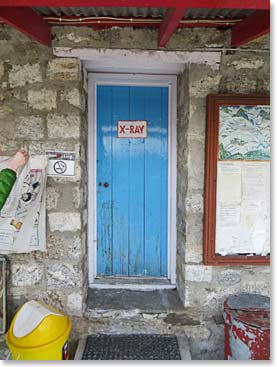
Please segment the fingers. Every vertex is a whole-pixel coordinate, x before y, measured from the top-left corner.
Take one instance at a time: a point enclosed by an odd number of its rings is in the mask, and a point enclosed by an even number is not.
[[[25,160],[28,160],[29,158],[29,153],[26,151],[22,149],[21,151],[20,149],[20,153],[24,156]]]

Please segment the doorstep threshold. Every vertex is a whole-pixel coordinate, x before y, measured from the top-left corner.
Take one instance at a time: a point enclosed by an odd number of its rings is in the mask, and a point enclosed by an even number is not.
[[[90,288],[99,289],[121,289],[140,290],[176,289],[176,284],[172,284],[167,278],[141,277],[112,277],[95,277],[94,283],[90,284]]]
[[[89,288],[86,303],[86,312],[92,312],[125,312],[123,311],[139,313],[154,313],[181,312],[184,310],[184,306],[176,289],[166,289],[147,291],[144,289],[139,290],[127,289],[93,289]]]

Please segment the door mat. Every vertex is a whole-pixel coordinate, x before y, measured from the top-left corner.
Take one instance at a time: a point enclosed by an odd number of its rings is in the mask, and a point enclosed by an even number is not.
[[[128,335],[124,334],[125,335],[91,335],[87,337],[81,360],[181,360],[181,357],[177,338],[173,335],[139,334],[132,334]]]

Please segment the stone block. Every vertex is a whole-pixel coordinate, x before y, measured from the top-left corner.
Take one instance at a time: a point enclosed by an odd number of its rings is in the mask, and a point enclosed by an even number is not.
[[[81,258],[82,251],[81,242],[81,238],[77,236],[69,236],[71,237],[66,239],[66,244],[67,248],[66,249],[66,253],[68,258],[77,259]]]
[[[70,294],[69,294],[67,298],[67,307],[70,311],[71,312],[75,314],[73,315],[82,315],[82,293],[80,292],[74,292]]]
[[[31,64],[29,63],[25,65],[13,65],[12,69],[9,72],[9,84],[11,88],[20,87],[24,86],[27,84],[31,84],[42,81],[42,76],[39,64]]]
[[[200,242],[191,243],[187,242],[185,245],[185,262],[188,263],[193,263],[197,264],[202,263],[203,259],[203,244]]]
[[[46,140],[48,141],[34,141],[30,142],[29,147],[29,151],[34,154],[44,154],[46,150],[47,151],[76,151],[76,142],[74,142],[70,140],[62,140],[64,141],[58,140],[54,140],[56,141],[50,140]],[[51,182],[52,178],[53,177],[49,177],[49,183]]]
[[[185,275],[185,279],[186,281],[199,282],[206,282],[210,283],[212,280],[212,267],[201,265],[184,265]]]
[[[44,123],[42,118],[30,115],[31,116],[23,116],[17,117],[16,122],[16,138],[20,140],[39,140],[44,138]]]
[[[56,231],[63,232],[67,231],[74,232],[75,232],[81,229],[81,222],[80,213],[68,212],[60,212],[56,213],[50,213],[48,214],[50,230],[52,232]]]
[[[63,313],[65,313],[66,304],[66,300],[67,298],[65,292],[62,290],[50,290],[46,291],[42,290],[43,291],[36,291],[36,293],[34,297],[33,298],[38,301],[41,301],[48,305],[55,307],[55,308]]]
[[[186,241],[187,243],[196,244],[202,244],[203,240],[203,216],[198,214],[188,214],[187,212],[186,219]]]
[[[79,209],[82,203],[83,193],[84,190],[82,188],[76,187],[75,187],[73,191],[73,203],[75,208],[78,209]]]
[[[55,263],[49,263],[47,266],[47,286],[53,289],[63,289],[77,287],[82,287],[82,273],[80,268],[76,265],[57,262]]]
[[[180,28],[175,32],[174,32],[169,41],[166,48],[172,50],[187,50],[199,48],[213,48],[230,47],[230,32],[228,31],[223,32],[220,30],[216,30],[213,28],[197,28],[191,29]]]
[[[47,187],[46,190],[46,209],[49,210],[56,209],[57,207],[57,203],[60,196],[60,192],[54,187]]]
[[[2,62],[0,62],[0,80],[4,75],[4,63]]]
[[[211,68],[205,67],[196,66],[191,68],[190,76],[189,91],[190,96],[194,98],[206,98],[207,95],[211,93],[217,93],[218,91],[221,78],[221,74],[218,72],[214,72]]]
[[[65,246],[65,244],[66,240],[64,236],[58,233],[52,234],[54,233],[48,233],[47,236],[47,257],[50,259],[54,259],[58,260],[62,258],[66,255],[67,258],[66,244]]]
[[[113,48],[144,49],[155,49],[157,46],[157,34],[155,30],[151,29],[143,29],[127,27],[123,28],[118,27],[111,32],[110,30],[111,44]]]
[[[47,117],[47,123],[48,137],[53,139],[60,138],[66,139],[69,138],[73,138],[78,139],[80,136],[80,116],[78,115],[67,115],[49,114]]]
[[[63,90],[61,93],[60,97],[62,101],[66,101],[70,104],[75,107],[81,108],[81,98],[79,89],[75,88],[70,88],[72,89]]]
[[[254,57],[253,53],[250,58],[240,56],[240,57],[234,60],[229,60],[231,61],[227,62],[227,67],[234,67],[235,70],[246,69],[252,69],[256,70],[264,66],[265,62],[265,60]]]
[[[188,190],[203,190],[204,186],[204,162],[205,156],[204,147],[204,143],[200,141],[196,140],[187,141],[189,145],[188,160]]]
[[[206,100],[201,98],[193,98],[193,96],[191,96],[190,101],[189,117],[188,136],[189,140],[194,140],[205,141],[206,123]]]
[[[55,47],[72,47],[72,45],[79,47],[91,47],[95,48],[99,47],[104,48],[111,48],[111,34],[110,30],[105,30],[99,31],[95,30],[90,27],[79,27],[77,32],[75,27],[68,26],[64,27],[59,26],[57,27],[52,27],[52,37],[53,35],[52,45]]]
[[[1,149],[4,150],[8,150],[13,147],[11,146],[17,145],[15,138],[16,127],[13,115],[9,115],[11,116],[2,119],[0,118],[0,131],[1,131],[0,135]],[[0,107],[0,117],[1,115],[1,105]]]
[[[184,282],[185,286],[184,293],[184,306],[186,307],[190,307],[194,308],[194,309],[202,312],[208,307],[206,303],[207,303],[208,295],[212,293],[212,291],[209,287],[209,283],[202,281],[198,282],[194,281],[189,281],[185,278]],[[195,269],[196,275],[201,275],[201,271],[199,274],[197,269]],[[189,265],[192,266],[197,267],[201,267],[201,265]]]
[[[81,71],[80,62],[78,59],[70,58],[55,58],[57,59],[50,60],[47,67],[47,76],[50,80],[69,81],[73,80],[76,81],[81,79]]]
[[[78,202],[78,194],[79,186],[75,186],[74,184],[68,182],[68,185],[63,184],[59,184],[53,185],[52,182],[49,188],[49,195],[47,190],[47,197],[46,201],[48,210],[53,210],[59,212],[75,211],[75,209],[79,209]]]
[[[258,277],[264,281],[268,282],[269,285],[270,283],[271,275],[270,266],[252,266],[248,267],[244,267],[241,269],[240,269],[243,282],[247,283],[253,281],[253,278],[258,278]]]
[[[0,120],[3,119],[9,119],[12,115],[13,117],[14,112],[12,108],[10,106],[6,105],[1,105],[0,108]]]
[[[44,110],[51,111],[51,110],[56,108],[56,103],[57,93],[55,90],[43,88],[44,89],[36,90],[29,90],[28,93],[28,102],[30,107],[37,110]]]
[[[214,269],[214,272],[216,272],[214,283],[221,286],[231,286],[233,285],[241,282],[241,272],[238,270],[226,269],[228,270],[219,271],[222,269]]]
[[[203,195],[198,193],[194,193],[196,194],[190,194],[186,199],[186,212],[189,213],[203,213]]]
[[[242,74],[235,76],[237,77],[231,76],[227,76],[222,78],[220,86],[220,92],[225,93],[255,93],[257,85],[257,83],[256,78],[252,77],[247,73],[242,73]]]
[[[21,287],[38,285],[42,283],[44,272],[44,264],[42,263],[25,263],[23,264],[12,264],[11,271],[11,273],[12,285]]]

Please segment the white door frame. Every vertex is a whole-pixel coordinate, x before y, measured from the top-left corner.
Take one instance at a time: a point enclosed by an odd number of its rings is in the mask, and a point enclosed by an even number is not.
[[[97,200],[96,172],[97,168],[97,164],[96,160],[97,152],[96,146],[97,142],[97,124],[96,118],[97,114],[96,105],[96,88],[98,84],[103,85],[127,85],[134,86],[138,85],[149,86],[168,86],[169,90],[168,111],[168,242],[168,278],[173,286],[176,284],[176,184],[177,148],[176,130],[177,108],[176,104],[177,96],[177,75],[159,75],[133,74],[89,73],[88,76],[88,224],[88,256],[89,286],[93,286],[95,280],[97,268],[97,210],[96,206]]]

